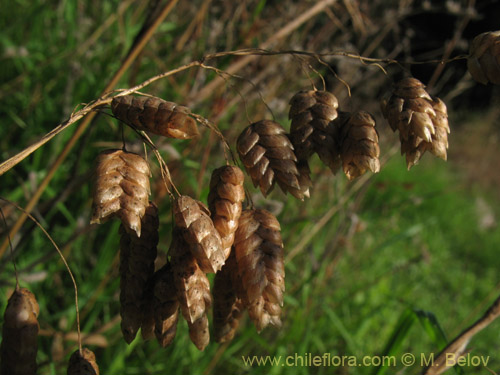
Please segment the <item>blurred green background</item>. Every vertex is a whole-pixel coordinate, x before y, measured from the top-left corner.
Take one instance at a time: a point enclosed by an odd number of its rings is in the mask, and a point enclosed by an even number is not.
[[[281,222],[286,261],[286,293],[281,331],[268,327],[259,335],[246,316],[235,339],[228,345],[211,344],[201,353],[190,343],[186,323],[180,319],[176,339],[168,349],[138,338],[128,346],[121,337],[119,312],[118,221],[90,227],[91,187],[89,181],[94,160],[101,149],[122,146],[120,125],[104,110],[92,123],[58,169],[32,212],[62,249],[78,282],[84,344],[95,352],[102,374],[227,374],[260,373],[328,374],[421,373],[419,363],[405,368],[399,360],[403,353],[433,354],[479,317],[500,292],[499,172],[499,89],[474,83],[466,71],[464,59],[445,64],[409,64],[465,54],[471,37],[491,28],[496,2],[402,1],[200,1],[179,1],[115,88],[127,88],[210,53],[245,48],[297,49],[322,53],[343,50],[375,58],[397,59],[401,64],[368,65],[347,57],[329,56],[319,59],[296,55],[256,56],[234,72],[243,79],[231,78],[212,91],[202,90],[217,77],[211,70],[191,69],[151,84],[143,91],[187,106],[216,123],[233,148],[239,132],[251,122],[273,116],[288,129],[288,101],[299,89],[323,88],[319,74],[324,76],[326,88],[338,96],[341,110],[366,109],[376,116],[384,164],[380,173],[349,183],[340,172],[335,176],[314,157],[311,163],[313,186],[311,198],[302,203],[276,190],[266,200],[246,181],[254,203],[275,213]],[[0,121],[4,130],[0,142],[1,161],[16,154],[69,117],[74,109],[97,98],[118,68],[155,4],[161,8],[167,1],[31,1],[13,0],[0,11]],[[70,353],[77,348],[73,288],[69,277],[53,246],[30,220],[12,239],[21,284],[34,292],[40,305],[39,374],[64,374]],[[409,172],[397,150],[399,141],[383,119],[378,106],[380,98],[406,71],[428,84],[429,92],[442,98],[448,105],[451,129],[448,163],[428,155]],[[200,139],[189,141],[152,138],[167,162],[178,190],[200,199],[206,199],[211,171],[224,163],[221,141],[203,127]],[[76,128],[75,124],[0,177],[0,196],[25,207]],[[357,357],[395,354],[398,366],[386,368],[341,366],[247,366],[241,356],[298,356],[307,354]],[[495,322],[468,345],[471,354],[490,358],[488,367],[464,367],[466,375],[500,372],[500,322]],[[170,203],[153,157],[152,199],[160,206],[160,258],[164,259],[171,233]],[[0,312],[4,310],[16,281],[9,250],[0,258]],[[242,57],[225,57],[205,62],[220,69],[232,69]],[[129,150],[142,152],[142,141],[127,127],[123,132]],[[0,200],[9,228],[21,213]],[[0,241],[6,241],[6,229],[2,224]],[[351,96],[339,78],[350,86]]]

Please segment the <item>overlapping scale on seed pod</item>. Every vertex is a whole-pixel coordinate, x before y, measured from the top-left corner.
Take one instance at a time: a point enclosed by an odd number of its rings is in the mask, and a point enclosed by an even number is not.
[[[215,275],[213,291],[213,316],[215,341],[219,343],[229,342],[233,339],[244,311],[245,307],[243,302],[239,295],[243,289],[242,285],[238,291],[237,284],[242,284],[238,274],[238,270],[234,251],[232,252],[221,270]]]
[[[114,216],[118,216],[127,230],[134,231],[140,238],[141,234],[141,220],[149,204],[150,185],[149,181],[150,171],[148,163],[139,155],[122,150],[107,150],[100,153],[97,159],[94,176],[92,216],[91,223],[100,223]]]
[[[229,256],[234,239],[234,234],[237,228],[242,209],[242,203],[245,198],[245,194],[243,185],[244,181],[244,174],[237,166],[224,166],[214,170],[211,177],[208,199],[209,208],[214,225],[221,237],[223,251],[225,261]]]
[[[204,204],[188,196],[184,195],[178,197],[175,201],[173,206],[174,218],[176,226],[181,229],[182,234],[202,271],[206,273],[215,273],[220,270],[225,261],[225,257],[222,245],[221,237],[216,229],[210,216],[210,212]]]
[[[337,117],[338,100],[333,94],[326,91],[312,90],[303,90],[294,95],[290,101],[290,106],[289,117],[291,120],[290,137],[295,150],[296,155],[299,161],[307,160],[313,153],[317,153],[321,160],[326,165],[335,173],[339,168],[341,164],[340,157],[340,148],[337,140],[336,129],[333,122]]]
[[[250,125],[240,134],[237,140],[237,150],[246,170],[250,176],[255,187],[259,186],[262,193],[266,197],[272,190],[276,182],[284,193],[288,192],[297,198],[303,200],[304,196],[308,195],[308,187],[302,187],[299,181],[300,173],[297,167],[297,161],[292,143],[285,133],[285,131],[281,125],[271,120],[261,120]]]
[[[153,302],[151,307],[154,315],[154,332],[157,339],[161,346],[165,347],[171,344],[175,338],[178,319],[179,303],[175,286],[173,269],[171,263],[168,263],[155,273],[153,285]]]
[[[203,350],[208,344],[210,339],[208,326],[207,311],[211,307],[212,301],[210,293],[210,285],[205,273],[201,269],[192,253],[189,250],[189,245],[179,231],[175,230],[173,236],[171,247],[169,252],[173,268],[173,275],[177,296],[182,314],[188,323],[190,337],[192,341],[199,350]]]
[[[341,155],[343,170],[350,181],[362,175],[368,170],[376,173],[380,171],[380,161],[379,163],[380,150],[378,142],[378,135],[375,126],[375,120],[372,115],[365,111],[359,111],[350,115],[343,125],[341,131]]]
[[[152,203],[149,204],[141,221],[142,234],[140,238],[134,233],[128,233],[122,224],[119,231],[121,237],[120,242],[120,301],[121,307],[120,311],[122,319],[121,328],[125,340],[128,344],[133,341],[143,321],[143,315],[146,309],[151,307],[145,305],[145,296],[147,283],[154,273],[154,263],[157,255],[158,233],[159,222],[158,215],[158,208]]]
[[[95,355],[92,351],[87,348],[82,348],[82,351],[76,350],[71,356],[68,365],[67,371],[67,375],[99,375],[99,368],[97,364]]]
[[[387,102],[383,101],[381,105],[383,114],[394,131],[398,130],[401,143],[401,153],[406,155],[406,161],[408,169],[417,164],[424,153],[428,150],[436,156],[445,160],[447,159],[448,135],[450,131],[448,123],[446,105],[438,98],[431,98],[420,81],[414,78],[406,78],[396,83],[392,95]]]
[[[280,315],[285,287],[285,276],[283,254],[283,243],[281,237],[279,221],[269,212],[262,209],[250,209],[242,211],[238,229],[236,233],[234,246],[239,275],[245,292],[244,300],[250,316],[259,332],[270,324],[280,327],[281,323]]]
[[[183,139],[190,139],[199,135],[197,125],[195,120],[191,115],[189,108],[155,97],[149,97],[129,95],[114,97],[111,104],[112,112],[116,118],[133,127],[139,130],[144,130],[155,134],[172,138]]]
[[[483,84],[487,84],[489,82],[495,84],[500,84],[500,31],[493,31],[480,34],[474,38],[471,44],[467,63],[468,69],[474,80]]]
[[[35,375],[37,371],[36,355],[37,357],[39,324],[37,319],[39,314],[39,306],[33,293],[25,288],[20,288],[15,290],[9,299],[4,315],[4,319],[2,335],[2,342],[0,348],[0,375]]]

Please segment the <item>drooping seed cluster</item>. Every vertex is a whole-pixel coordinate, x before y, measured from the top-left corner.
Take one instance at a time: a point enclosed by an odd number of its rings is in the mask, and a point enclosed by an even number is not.
[[[382,111],[393,131],[398,130],[401,143],[401,153],[406,155],[406,161],[408,169],[418,163],[423,154],[427,151],[444,160],[447,160],[448,136],[450,130],[448,122],[446,105],[438,98],[432,98],[427,92],[424,85],[418,80],[414,78],[405,78],[395,84],[392,95],[387,102],[382,102]]]
[[[478,82],[485,84],[489,82],[495,84],[500,84],[500,31],[492,31],[483,33],[475,37],[471,44],[467,64],[468,69],[472,77]]]
[[[131,95],[113,97],[111,108],[115,117],[127,124],[139,130],[144,130],[155,134],[172,138],[185,139],[190,139],[199,135],[196,122],[191,116],[191,111],[186,107],[154,97],[135,96]]]
[[[95,355],[92,351],[87,348],[82,348],[82,351],[76,350],[71,356],[68,364],[67,375],[99,375],[99,368],[97,364]]]
[[[38,347],[38,340],[39,325],[38,320],[39,310],[39,306],[33,293],[25,288],[20,288],[15,290],[9,299],[4,315],[4,321],[2,333],[2,342],[0,348],[0,375],[35,375],[37,371],[37,364],[36,359]]]

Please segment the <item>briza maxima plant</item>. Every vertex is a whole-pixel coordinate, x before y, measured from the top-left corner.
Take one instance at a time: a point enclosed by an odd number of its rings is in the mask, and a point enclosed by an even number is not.
[[[500,84],[500,31],[489,31],[481,34],[475,37],[470,46],[469,55],[467,59],[467,67],[472,77],[478,82],[485,84],[489,83]]]
[[[190,116],[191,112],[188,108],[156,97],[148,97],[128,95],[113,98],[111,105],[113,114],[120,120],[138,130],[144,130],[151,133],[172,138],[185,139],[190,139],[199,135],[197,125],[194,118]]]
[[[67,371],[67,375],[98,375],[100,374],[95,355],[92,351],[87,348],[82,348],[82,350],[76,350],[71,356],[69,360]]]
[[[2,333],[2,342],[0,348],[0,375],[35,375],[37,371],[37,364],[36,360],[38,348],[38,339],[39,325],[38,320],[39,310],[39,306],[33,293],[25,288],[16,288],[8,301],[7,307],[4,314],[4,321]]]

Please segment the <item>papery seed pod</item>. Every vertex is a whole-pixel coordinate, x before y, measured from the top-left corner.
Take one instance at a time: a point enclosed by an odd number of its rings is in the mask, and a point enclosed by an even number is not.
[[[171,263],[168,263],[155,273],[154,284],[154,303],[153,307],[155,324],[155,334],[158,341],[163,348],[171,344],[175,337],[178,319],[179,303],[175,286],[173,269]]]
[[[187,322],[189,330],[189,335],[191,340],[200,351],[203,351],[210,341],[209,328],[208,316],[205,314],[198,319],[192,323]]]
[[[471,44],[467,64],[469,72],[476,81],[486,85],[489,81],[494,84],[500,84],[500,31],[492,31],[483,33],[475,37]]]
[[[187,322],[192,323],[201,318],[211,306],[210,284],[205,274],[198,265],[197,261],[189,249],[189,246],[177,229],[173,234],[172,243],[169,252],[171,259],[176,291],[182,313]]]
[[[375,126],[375,119],[368,112],[360,111],[351,115],[348,120],[342,128],[342,150],[341,154],[344,172],[349,180],[359,177],[368,170],[370,170],[375,173],[379,172],[380,168],[380,164],[379,159],[380,151],[378,143],[378,135]]]
[[[385,117],[394,131],[399,130],[399,134],[401,143],[401,153],[406,155],[406,160],[408,169],[417,164],[421,157],[427,150],[431,150],[433,154],[446,160],[447,136],[449,130],[447,118],[446,107],[442,101],[438,98],[431,98],[429,94],[425,91],[425,87],[419,80],[412,78],[405,78],[396,84],[392,95],[387,102],[382,102],[382,111]]]
[[[71,356],[69,362],[67,371],[67,375],[99,375],[99,368],[97,364],[95,354],[90,350],[84,347],[81,352],[77,349]]]
[[[94,179],[93,200],[93,210],[91,224],[100,223],[114,216],[118,216],[127,230],[134,231],[140,238],[141,234],[141,219],[144,215],[148,204],[148,197],[150,193],[149,177],[150,171],[148,163],[139,155],[121,150],[105,150],[98,155]]]
[[[244,181],[244,174],[237,166],[223,166],[213,171],[210,183],[210,191],[208,197],[208,203],[213,223],[221,237],[224,260],[226,260],[229,256],[234,239],[234,234],[237,228],[238,222],[242,209],[242,203],[245,198],[245,194],[243,185]]]
[[[38,345],[37,341],[39,329],[39,326],[37,318],[39,314],[39,306],[33,293],[25,288],[20,288],[15,290],[9,299],[4,316],[4,321],[0,351],[0,375],[35,375],[37,370],[37,365],[36,360]]]
[[[189,115],[191,115],[189,108],[155,97],[146,97],[140,96],[127,95],[114,97],[111,104],[111,108],[113,113],[118,119],[139,130],[144,130],[155,134],[173,138],[184,139],[190,139],[199,135],[195,119]]]
[[[341,164],[340,159],[340,150],[332,121],[336,119],[338,115],[338,100],[334,95],[326,91],[308,90],[310,91],[301,91],[294,95],[290,101],[290,106],[289,117],[292,121],[290,131],[290,137],[295,150],[296,155],[299,160],[307,160],[315,151],[324,164],[328,166],[334,174],[338,170]]]
[[[243,130],[237,141],[237,149],[241,160],[250,176],[255,187],[258,186],[265,197],[273,188],[276,181],[284,193],[288,192],[300,199],[304,199],[299,182],[299,172],[296,165],[297,159],[294,153],[293,147],[284,130],[281,125],[273,121],[267,120],[263,120],[252,124]]]
[[[224,251],[223,253],[221,236],[214,226],[209,210],[200,202],[188,196],[180,196],[174,202],[173,207],[175,223],[177,227],[183,229],[182,234],[187,242],[191,251],[203,272],[208,273],[214,273],[220,270],[225,261]]]
[[[245,308],[242,299],[238,297],[236,284],[233,280],[239,277],[235,256],[233,251],[220,271],[215,275],[213,293],[213,317],[215,341],[219,343],[230,342],[234,336]]]
[[[283,254],[283,245],[280,232],[280,226],[278,221],[270,212],[261,209],[243,210],[240,220],[238,229],[236,233],[234,247],[238,270],[246,295],[246,302],[249,315],[259,332],[269,324],[281,327],[281,322],[280,318],[285,286],[284,278],[285,276]]]
[[[121,237],[120,242],[120,302],[121,306],[120,313],[122,318],[121,329],[125,340],[128,344],[133,341],[142,323],[145,299],[146,286],[148,281],[154,274],[154,263],[157,255],[158,233],[159,222],[158,215],[158,210],[154,203],[150,203],[146,210],[141,222],[142,232],[141,237],[137,237],[134,233],[128,233],[122,224],[119,231]]]

